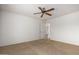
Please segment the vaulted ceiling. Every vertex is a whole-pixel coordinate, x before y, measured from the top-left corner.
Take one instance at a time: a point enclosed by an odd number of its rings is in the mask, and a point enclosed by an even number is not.
[[[0,5],[0,10],[2,10],[10,12],[19,14],[31,17],[40,19],[49,19],[57,17],[71,13],[78,11],[79,11],[79,5],[77,4],[2,4],[4,5]],[[52,14],[52,16],[44,15],[44,17],[42,18],[40,16],[41,14],[34,15],[33,13],[35,13],[41,11],[37,8],[40,6],[41,7],[45,7],[46,9],[55,8],[55,10],[50,12],[48,12]]]

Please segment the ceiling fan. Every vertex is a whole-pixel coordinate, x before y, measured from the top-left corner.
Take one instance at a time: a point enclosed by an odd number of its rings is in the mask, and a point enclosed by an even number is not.
[[[52,8],[47,10],[44,8],[39,7],[37,8],[41,10],[41,12],[33,13],[36,14],[41,14],[41,18],[42,18],[44,14],[51,16],[53,15],[47,12],[49,12],[53,10],[55,10],[55,8]]]

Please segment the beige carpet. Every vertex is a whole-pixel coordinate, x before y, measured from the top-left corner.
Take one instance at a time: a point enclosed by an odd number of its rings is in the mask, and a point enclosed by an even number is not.
[[[59,42],[50,40],[40,39],[41,40],[37,40],[29,42],[19,44],[11,45],[3,47],[0,47],[0,54],[3,55],[8,55],[6,54],[13,55],[73,55],[71,54],[78,55],[79,53],[79,46],[76,46],[72,45]]]

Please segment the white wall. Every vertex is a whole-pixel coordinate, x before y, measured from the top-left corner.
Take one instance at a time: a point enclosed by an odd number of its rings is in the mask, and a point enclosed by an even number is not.
[[[0,24],[1,28],[0,26],[1,31],[0,44],[0,46],[3,46],[13,44],[24,42],[35,40],[40,39],[40,22],[41,24],[40,20],[31,18],[26,16],[24,16],[17,14],[3,11],[0,11],[0,17],[1,15],[0,20]]]
[[[46,20],[42,19],[41,20],[41,30],[40,28],[41,32],[41,39],[46,39],[47,38],[46,33],[47,35],[46,30]]]
[[[50,29],[50,39],[53,40],[59,41],[72,44],[79,45],[79,12],[74,12],[76,13],[73,13],[66,15],[53,19],[49,20],[51,28]]]
[[[44,34],[47,34],[43,31],[46,29],[42,26],[44,24],[40,22],[42,21],[41,20],[35,19],[25,16],[24,16],[17,14],[4,11],[0,11],[0,46],[3,46],[13,44],[24,42],[35,40],[40,39],[42,35],[42,39],[44,36]],[[79,45],[79,12],[77,12],[70,14],[66,15],[53,19],[52,19],[48,21],[50,24],[50,30],[51,32],[49,34],[51,40],[55,40],[63,42],[72,44]],[[39,32],[42,30],[42,33]],[[42,27],[42,28],[40,27],[41,25]]]
[[[1,39],[1,15],[0,15],[0,39]],[[1,14],[1,13],[0,13]]]

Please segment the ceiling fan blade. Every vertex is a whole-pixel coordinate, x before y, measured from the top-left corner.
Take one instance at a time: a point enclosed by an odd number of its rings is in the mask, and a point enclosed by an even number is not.
[[[52,8],[46,11],[47,12],[48,12],[56,9]]]
[[[51,16],[52,16],[52,14],[46,13],[44,14]]]
[[[41,10],[42,13],[43,11],[41,7],[37,7]]]
[[[42,13],[41,18],[43,17],[44,13]]]
[[[36,14],[41,14],[41,12],[37,12],[39,13],[33,13]]]
[[[44,9],[43,7],[43,11],[46,11],[45,7]]]

